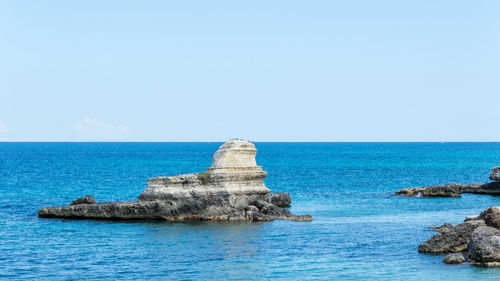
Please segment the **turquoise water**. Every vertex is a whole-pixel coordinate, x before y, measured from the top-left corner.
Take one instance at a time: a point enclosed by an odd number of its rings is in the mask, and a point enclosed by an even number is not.
[[[301,222],[277,221],[262,223],[183,223],[80,221],[38,218],[35,212],[42,207],[67,204],[73,199],[88,194],[94,195],[97,201],[134,200],[145,187],[148,178],[204,171],[211,163],[211,156],[221,143],[0,143],[0,277],[4,279],[37,279],[56,280],[79,279],[183,279],[187,280],[228,279],[296,279],[445,280],[500,279],[500,269],[486,269],[463,265],[446,265],[441,262],[444,257],[417,253],[417,245],[435,233],[425,228],[446,222],[459,223],[467,216],[477,214],[486,207],[500,204],[500,197],[467,194],[460,198],[421,199],[393,196],[394,191],[404,187],[450,183],[487,183],[491,167],[500,165],[500,143],[256,143],[258,150],[257,161],[268,173],[265,184],[275,192],[290,192],[293,200],[291,211],[297,214],[312,214],[313,222]]]

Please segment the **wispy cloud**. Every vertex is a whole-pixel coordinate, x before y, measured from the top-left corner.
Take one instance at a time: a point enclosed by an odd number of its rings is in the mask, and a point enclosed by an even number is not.
[[[0,135],[7,135],[9,131],[9,128],[7,127],[8,126],[2,123],[0,123]]]
[[[93,118],[85,117],[83,120],[77,123],[76,128],[80,138],[90,140],[106,141],[107,140],[124,140],[127,135],[129,134],[130,130],[129,128],[123,125],[115,125],[104,122]]]

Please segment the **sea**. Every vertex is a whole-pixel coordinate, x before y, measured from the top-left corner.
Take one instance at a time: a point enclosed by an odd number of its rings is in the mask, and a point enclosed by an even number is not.
[[[136,200],[146,186],[148,178],[202,172],[211,165],[212,155],[222,143],[21,143],[0,143],[0,280],[320,280],[500,280],[500,269],[475,267],[468,264],[448,265],[443,263],[444,255],[430,255],[417,252],[418,245],[436,233],[426,228],[447,223],[461,223],[466,216],[475,215],[490,206],[500,206],[500,196],[464,194],[461,198],[415,198],[395,196],[395,191],[402,188],[453,183],[465,184],[489,182],[490,168],[500,165],[500,143],[257,143],[257,162],[268,174],[265,183],[273,192],[289,192],[292,197],[291,212],[295,214],[311,214],[313,222],[295,222],[278,220],[270,222],[193,222],[189,223],[74,220],[37,218],[37,210],[44,207],[67,205],[74,199],[90,194],[99,202]]]

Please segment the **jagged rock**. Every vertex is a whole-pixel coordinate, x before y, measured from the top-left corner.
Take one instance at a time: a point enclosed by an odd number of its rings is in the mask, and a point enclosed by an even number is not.
[[[500,181],[500,166],[499,166],[492,168],[491,174],[490,175],[490,179],[494,181]]]
[[[464,256],[460,253],[449,253],[445,258],[443,262],[447,264],[461,264],[465,262],[465,260]]]
[[[469,221],[481,219],[479,217],[479,215],[474,215],[472,216],[467,216],[464,221]]]
[[[468,193],[479,194],[496,195],[500,195],[500,182],[489,182],[491,183],[487,183],[480,185],[476,188],[472,188],[464,192]]]
[[[235,221],[240,220],[265,221],[276,219],[281,219],[297,221],[312,221],[309,215],[297,216],[277,206],[287,206],[291,203],[290,195],[286,193],[272,194],[263,181],[267,174],[255,161],[256,149],[252,143],[238,140],[231,140],[222,145],[214,155],[212,165],[205,173],[187,174],[171,177],[158,177],[148,180],[148,186],[139,196],[139,201],[101,203],[93,204],[82,204],[59,207],[42,208],[38,213],[40,217],[55,218],[111,219],[120,220],[142,220],[146,219],[176,221],[197,220],[212,221],[231,220]]]
[[[75,200],[70,203],[70,205],[87,204],[95,204],[96,202],[93,196],[91,195],[87,195],[84,197],[82,197]]]
[[[459,184],[448,184],[450,185],[445,185],[431,186],[415,188],[409,188],[403,189],[396,191],[396,195],[416,196],[427,197],[460,197],[462,192],[462,186]]]
[[[396,191],[396,195],[401,195],[417,197],[460,197],[462,193],[481,194],[496,195],[500,195],[500,182],[489,182],[491,183],[480,184],[470,184],[463,186],[459,184],[453,184],[433,186],[417,187],[407,188]]]
[[[443,225],[435,227],[427,227],[430,229],[434,231],[441,232],[442,232],[446,231],[454,226],[449,223],[444,223]]]
[[[491,227],[500,228],[500,207],[490,207],[486,209],[477,217],[480,219],[484,220],[484,221],[486,225]]]
[[[477,263],[492,262],[500,262],[500,231],[499,229],[487,226],[482,226],[475,229],[471,236],[469,246],[468,244],[469,254],[469,258],[473,260]]]
[[[421,193],[424,188],[424,187],[415,188],[411,187],[412,188],[406,188],[396,191],[395,194],[398,195],[411,196],[420,197],[421,195]]]
[[[268,172],[262,171],[262,166],[257,166],[255,161],[256,149],[253,143],[236,140],[227,142],[221,146],[218,151],[214,154],[212,166],[208,168],[206,173],[188,174],[171,177],[159,177],[150,179],[144,192],[140,194],[139,199],[148,201],[155,200],[164,200],[193,198],[210,196],[209,197],[231,196],[248,195],[265,197],[270,191],[265,185],[263,181]]]
[[[466,184],[468,185],[462,186],[462,193],[477,193],[477,190],[480,189],[481,185],[479,184]]]
[[[459,184],[453,184],[432,186],[416,187],[406,188],[396,191],[396,195],[400,195],[420,197],[460,197],[462,193],[482,194],[495,195],[500,195],[500,166],[493,168],[490,175],[490,179],[496,182],[492,182],[479,185],[480,184],[470,184],[463,186]]]
[[[440,233],[433,236],[418,247],[418,252],[437,253],[450,253],[466,251],[472,233],[477,227],[481,226],[485,226],[485,222],[482,220],[471,220],[451,227]]]
[[[450,227],[446,224],[435,229],[440,229],[441,233],[435,235],[419,246],[419,252],[440,253],[457,253],[467,250],[469,254],[469,258],[467,261],[474,265],[489,267],[500,267],[500,207],[490,207],[482,211],[480,215],[467,217],[463,223]],[[448,255],[444,261],[446,263],[453,263],[457,260],[463,260],[457,255]]]
[[[286,193],[283,192],[279,193],[272,193],[271,196],[271,203],[279,207],[288,207],[291,203],[291,197],[289,193]]]

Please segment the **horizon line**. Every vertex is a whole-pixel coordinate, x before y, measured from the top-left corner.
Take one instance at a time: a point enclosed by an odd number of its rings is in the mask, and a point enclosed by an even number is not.
[[[257,141],[245,140],[254,143],[440,143],[444,144],[445,143],[500,143],[500,140],[496,141]],[[20,141],[16,140],[5,140],[7,141],[0,140],[0,143],[224,143],[230,140],[220,141],[58,141],[36,140],[24,140]]]

